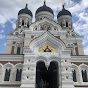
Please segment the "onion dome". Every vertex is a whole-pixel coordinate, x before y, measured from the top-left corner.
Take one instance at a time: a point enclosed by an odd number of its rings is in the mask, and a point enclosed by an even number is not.
[[[64,4],[63,7],[62,11],[59,12],[57,16],[58,19],[59,17],[64,15],[68,15],[72,17],[72,15],[69,11],[64,8]]]
[[[20,10],[18,14],[18,15],[23,14],[27,14],[31,16],[32,17],[33,16],[32,13],[28,8],[28,4],[27,3],[25,8]]]
[[[50,7],[46,6],[46,2],[44,0],[44,5],[37,9],[36,14],[38,14],[40,12],[45,11],[49,12],[54,15],[53,11]]]

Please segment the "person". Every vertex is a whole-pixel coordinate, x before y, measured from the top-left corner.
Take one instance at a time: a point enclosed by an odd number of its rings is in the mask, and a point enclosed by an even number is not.
[[[40,84],[40,88],[44,88],[44,83],[42,79],[41,78]]]
[[[46,80],[44,83],[44,88],[46,88]]]
[[[46,87],[49,88],[49,82],[47,82]]]

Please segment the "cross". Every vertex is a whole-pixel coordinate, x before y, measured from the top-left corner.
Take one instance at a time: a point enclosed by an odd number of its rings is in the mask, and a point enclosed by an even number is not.
[[[46,2],[46,0],[43,1]]]
[[[62,5],[64,5],[65,1],[64,0],[60,0],[62,1]]]
[[[26,4],[28,4],[29,0],[26,0]]]

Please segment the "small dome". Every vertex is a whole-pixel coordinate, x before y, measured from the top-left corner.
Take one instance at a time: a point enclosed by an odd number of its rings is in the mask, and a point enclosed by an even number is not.
[[[37,9],[36,14],[40,13],[38,12],[46,11],[52,13],[54,15],[53,11],[50,7],[46,6],[46,4],[44,0],[44,5],[41,7]]]
[[[58,19],[59,17],[64,15],[68,15],[72,17],[71,13],[67,10],[66,11],[63,4],[63,8],[62,11],[59,12],[57,16]]]
[[[33,16],[32,13],[28,8],[28,4],[27,3],[25,8],[20,10],[18,14],[19,15],[25,13],[23,14],[27,14],[31,16],[32,17]]]

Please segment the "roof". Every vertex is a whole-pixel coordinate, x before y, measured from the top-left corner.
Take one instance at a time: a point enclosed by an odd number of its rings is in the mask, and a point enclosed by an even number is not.
[[[54,15],[53,11],[50,7],[46,6],[46,4],[44,0],[44,5],[37,9],[36,14],[40,13],[38,12],[46,11],[52,13]]]
[[[62,11],[59,12],[57,16],[57,18],[58,18],[63,15],[68,15],[72,17],[72,15],[69,11],[64,8],[64,4],[63,7]]]
[[[25,8],[20,10],[18,14],[19,15],[25,13],[23,14],[27,14],[31,16],[32,17],[33,17],[32,12],[28,9],[28,5],[27,3]]]

